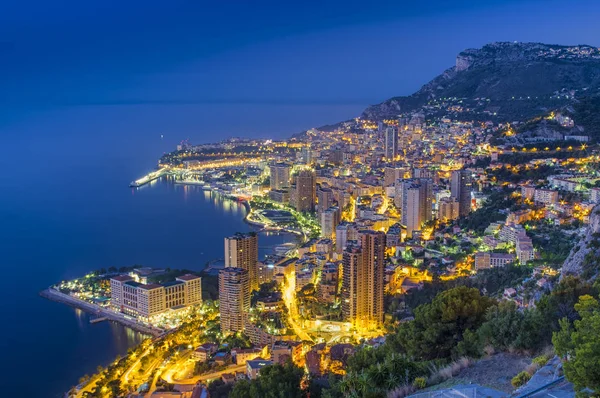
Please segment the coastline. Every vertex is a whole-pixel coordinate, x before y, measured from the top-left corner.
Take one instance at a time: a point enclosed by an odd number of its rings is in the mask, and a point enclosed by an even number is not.
[[[159,336],[166,331],[164,330],[147,326],[126,318],[121,314],[111,311],[93,304],[60,292],[53,288],[50,287],[43,290],[39,293],[40,296],[49,300],[68,305],[72,307],[80,309],[88,313],[104,317],[108,320],[117,322],[124,326],[129,328],[135,331],[155,337]]]

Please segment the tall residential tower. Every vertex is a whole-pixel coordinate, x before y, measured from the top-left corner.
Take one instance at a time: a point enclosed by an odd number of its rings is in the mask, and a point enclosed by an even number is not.
[[[254,232],[248,233],[238,233],[232,236],[225,238],[225,267],[235,267],[244,269],[248,271],[251,291],[258,289],[258,235]]]

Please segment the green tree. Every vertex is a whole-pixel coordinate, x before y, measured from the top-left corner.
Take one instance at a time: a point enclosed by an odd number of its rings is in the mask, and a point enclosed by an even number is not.
[[[573,276],[567,276],[560,281],[549,295],[544,296],[537,304],[537,308],[539,309],[547,324],[549,324],[552,330],[555,331],[559,329],[558,321],[563,318],[567,318],[571,322],[579,318],[575,309],[575,305],[581,296],[586,295],[597,296],[595,288],[589,283]]]
[[[463,340],[464,333],[468,330],[474,331],[484,322],[486,311],[496,302],[492,299],[481,295],[478,289],[461,286],[438,294],[431,303],[422,305],[416,308],[414,320],[402,325],[393,341],[397,348],[415,358],[426,359],[446,358],[451,356],[454,347]]]
[[[578,391],[588,388],[596,392],[600,392],[600,357],[600,315],[600,302],[588,294],[580,297],[575,309],[581,319],[571,324],[567,318],[560,319],[560,331],[554,333],[552,340],[557,354],[564,359],[563,364],[566,378],[573,383]]]
[[[540,348],[545,342],[549,342],[550,336],[545,330],[542,316],[536,309],[527,309],[523,311],[519,311],[515,303],[510,301],[504,301],[495,306],[490,308],[486,314],[486,320],[478,330],[478,334],[481,340],[484,345],[492,345],[495,349],[504,350],[511,348],[525,350]]]
[[[228,384],[224,382],[220,379],[218,379],[211,382],[208,386],[208,391],[211,398],[227,398],[233,388],[233,384]]]
[[[284,365],[277,364],[266,366],[260,370],[260,375],[257,379],[249,381],[241,381],[235,384],[229,396],[231,398],[282,398],[286,397],[295,398],[302,398],[307,396],[306,392],[301,389],[300,383],[304,373],[303,369],[289,362]]]

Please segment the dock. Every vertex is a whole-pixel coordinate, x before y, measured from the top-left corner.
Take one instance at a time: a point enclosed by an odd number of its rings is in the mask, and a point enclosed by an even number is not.
[[[161,177],[167,173],[167,168],[162,168],[158,170],[150,173],[144,176],[137,180],[131,182],[129,186],[134,188],[138,188],[151,182]]]
[[[104,308],[61,292],[53,288],[49,288],[38,293],[44,298],[78,308],[86,312],[98,316],[90,321],[90,323],[100,322],[104,320],[108,320],[117,322],[133,330],[156,337],[165,332],[165,330],[140,323],[133,319],[127,317],[123,314]]]

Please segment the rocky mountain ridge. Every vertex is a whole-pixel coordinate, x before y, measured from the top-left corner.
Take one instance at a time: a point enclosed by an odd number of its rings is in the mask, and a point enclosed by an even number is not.
[[[394,97],[379,104],[368,107],[363,113],[361,117],[372,120],[382,120],[418,110],[432,101],[447,98],[469,99],[473,100],[484,98],[488,100],[488,107],[497,107],[499,117],[509,121],[517,117],[531,117],[542,113],[559,105],[564,106],[573,101],[576,95],[598,93],[600,88],[600,49],[588,45],[570,46],[550,45],[539,43],[521,43],[499,42],[486,45],[479,49],[467,49],[457,55],[455,65],[423,86],[420,90],[409,96]],[[507,102],[521,100],[516,106]]]

